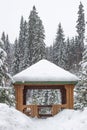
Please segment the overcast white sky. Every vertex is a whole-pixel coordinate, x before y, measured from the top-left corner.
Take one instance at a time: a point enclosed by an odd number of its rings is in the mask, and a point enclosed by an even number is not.
[[[65,36],[69,36],[71,37],[75,35],[76,33],[76,29],[75,29],[77,17],[78,17],[77,12],[78,12],[78,8],[80,0],[0,0],[0,38],[3,31],[5,31],[9,36],[10,42],[14,42],[15,38],[18,37],[20,24],[20,19],[22,14],[27,21],[30,14],[31,9],[32,10],[33,5],[35,5],[37,10],[38,14],[40,17],[42,19],[45,30],[46,39],[45,41],[48,46],[53,44],[57,30],[59,22],[61,22],[61,24],[63,28]],[[87,0],[81,0],[84,6],[85,14],[87,17]],[[86,20],[87,22],[87,19]]]

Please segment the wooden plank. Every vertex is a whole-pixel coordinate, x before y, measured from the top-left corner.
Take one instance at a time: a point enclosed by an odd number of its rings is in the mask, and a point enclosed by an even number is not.
[[[24,86],[26,90],[27,89],[57,89],[64,88],[64,85],[39,85],[35,84],[37,85],[26,85]]]

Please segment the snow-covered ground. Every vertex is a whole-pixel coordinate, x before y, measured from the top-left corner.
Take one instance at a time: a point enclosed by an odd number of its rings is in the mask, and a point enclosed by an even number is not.
[[[56,116],[45,119],[40,119],[27,117],[27,116],[18,111],[13,108],[11,108],[8,106],[4,104],[0,104],[0,130],[87,130],[87,108],[83,111],[68,110],[64,110],[57,115]]]

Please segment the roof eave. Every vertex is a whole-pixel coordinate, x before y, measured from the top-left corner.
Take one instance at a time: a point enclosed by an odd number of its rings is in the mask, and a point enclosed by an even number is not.
[[[31,85],[41,85],[39,84],[44,85],[60,85],[71,84],[75,85],[79,82],[77,81],[27,81],[23,82],[21,81],[17,81],[12,84],[14,85],[18,84]]]

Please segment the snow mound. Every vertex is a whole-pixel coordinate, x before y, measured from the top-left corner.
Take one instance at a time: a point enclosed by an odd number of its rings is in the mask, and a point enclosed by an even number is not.
[[[32,128],[32,124],[33,124],[32,120],[25,115],[15,109],[10,107],[5,104],[0,104],[0,130],[34,130]]]
[[[37,129],[35,130],[87,130],[87,109],[83,111],[68,110],[64,110],[55,116],[53,117],[42,120],[36,120],[35,118],[34,122],[34,125],[38,126],[37,127]]]
[[[68,109],[62,111],[58,114],[56,116],[45,119],[40,119],[27,117],[27,116],[16,110],[15,109],[8,106],[4,104],[0,104],[0,130],[87,130],[87,108],[83,111],[68,110]]]

